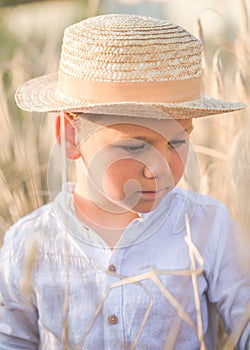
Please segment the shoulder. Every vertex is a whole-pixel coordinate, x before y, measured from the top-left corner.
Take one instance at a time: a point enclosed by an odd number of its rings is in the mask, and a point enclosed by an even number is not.
[[[232,218],[228,209],[225,204],[207,195],[193,192],[193,191],[176,188],[174,191],[172,214],[174,222],[174,232],[178,233],[186,231],[186,222],[188,221],[193,233],[199,237],[204,237],[216,240],[220,235],[226,237],[230,231],[239,231],[239,228]]]
[[[190,190],[185,190],[180,188],[176,188],[174,194],[174,198],[176,202],[176,206],[180,208],[180,207],[189,214],[192,214],[192,216],[200,217],[205,216],[213,217],[223,215],[230,217],[229,211],[226,205],[218,200],[206,195],[194,192]]]
[[[175,193],[172,219],[173,235],[179,238],[180,240],[187,236],[189,232],[192,243],[204,263],[204,269],[208,275],[216,269],[216,263],[218,268],[223,261],[226,261],[229,267],[231,264],[238,265],[238,270],[244,269],[245,265],[249,264],[249,241],[247,241],[244,233],[236,221],[232,218],[229,210],[225,204],[207,195],[200,194],[176,188]]]
[[[3,255],[3,252],[14,251],[19,250],[25,250],[26,246],[35,238],[40,238],[41,234],[45,235],[53,230],[58,224],[53,208],[52,204],[47,204],[37,209],[21,218],[14,224],[8,229],[4,236],[3,246],[1,250]]]
[[[203,249],[206,245],[206,252],[210,254],[216,254],[217,257],[225,251],[231,254],[233,250],[239,249],[245,237],[239,225],[232,217],[229,210],[225,204],[207,195],[200,194],[178,188],[175,192],[175,196],[178,208],[181,208],[178,220],[177,228],[176,232],[180,232],[181,228],[186,231],[187,218],[190,228],[192,237],[197,246]]]

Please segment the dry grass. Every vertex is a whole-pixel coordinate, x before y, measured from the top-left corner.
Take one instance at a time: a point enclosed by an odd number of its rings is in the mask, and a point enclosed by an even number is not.
[[[201,178],[201,192],[207,193],[226,203],[231,210],[232,214],[243,226],[248,234],[250,228],[248,223],[249,219],[249,209],[250,188],[246,183],[249,176],[249,170],[247,169],[249,162],[249,149],[247,145],[249,144],[249,109],[244,111],[209,119],[196,123],[197,131],[195,135],[195,140],[198,140],[199,146],[196,148],[200,158],[202,171]],[[224,17],[215,11],[214,14],[215,20],[219,15],[224,23],[227,36],[235,39],[231,41],[221,35],[221,39],[217,46],[207,45],[206,32],[202,22],[203,14],[198,19],[198,32],[205,44],[204,81],[204,92],[208,95],[223,99],[243,101],[249,105],[249,94],[250,82],[249,67],[250,59],[249,40],[248,15],[245,2],[241,0],[239,7],[234,9],[239,13],[238,23],[240,26],[238,30],[233,27]],[[202,181],[204,175],[206,180]]]
[[[49,201],[47,181],[47,169],[50,152],[55,141],[54,136],[54,121],[53,116],[40,115],[23,112],[16,107],[14,100],[15,89],[23,82],[35,76],[53,72],[57,70],[60,51],[60,44],[65,26],[77,20],[77,13],[79,9],[79,5],[75,7],[65,1],[62,8],[61,3],[51,2],[41,4],[25,5],[15,8],[0,8],[0,23],[1,29],[0,48],[1,68],[0,94],[1,104],[0,108],[1,124],[1,145],[0,162],[1,166],[0,175],[0,184],[2,199],[0,206],[0,234],[2,238],[7,228],[20,217]],[[35,29],[28,28],[28,18]],[[58,14],[58,19],[54,18],[55,10]],[[46,26],[46,18],[50,24]],[[49,20],[53,14],[53,20]]]
[[[2,199],[0,206],[0,238],[2,239],[7,228],[20,217],[45,203],[49,200],[47,184],[47,166],[51,148],[54,144],[53,123],[45,116],[41,119],[34,115],[27,114],[18,110],[13,101],[14,90],[22,82],[33,76],[50,72],[56,67],[59,55],[60,30],[53,35],[45,30],[39,40],[32,36],[26,37],[6,31],[6,36],[10,35],[15,38],[18,43],[7,57],[2,57],[0,91],[1,107],[0,111],[2,135],[0,141],[1,150],[0,157],[1,168],[0,173],[0,184]],[[188,184],[183,182],[186,186],[213,196],[226,203],[232,214],[250,237],[250,207],[249,203],[250,193],[250,128],[248,110],[245,111],[217,118],[209,118],[195,122],[194,142],[198,144],[195,149],[199,159],[200,167],[200,174],[192,173],[192,158],[190,170],[192,174],[188,178],[193,180]],[[232,42],[221,35],[221,43],[214,46],[207,42],[205,29],[203,25],[202,16],[197,19],[199,34],[205,43],[204,62],[204,92],[215,97],[242,101],[249,103],[250,74],[248,69],[250,61],[248,15],[245,2],[241,0],[239,8],[238,30],[233,28],[225,19],[225,31],[232,31]],[[28,265],[25,285],[29,287],[32,274],[31,268],[34,264],[34,255],[30,255],[27,261]],[[223,338],[217,348],[227,350],[234,348],[228,339]],[[90,2],[88,13],[92,15],[97,11],[99,1]],[[5,17],[11,14],[6,10],[0,14],[2,23],[6,26]],[[199,328],[199,335],[202,345],[202,324]],[[150,277],[158,284],[157,276],[152,273]],[[196,287],[196,276],[193,276],[194,290]],[[180,309],[180,314],[186,318],[185,311]],[[131,281],[137,283],[141,276],[136,276],[136,281]],[[67,339],[67,327],[65,326],[65,339]],[[131,280],[122,280],[121,284],[129,282]],[[162,290],[168,299],[167,290]],[[199,307],[199,302],[196,298],[198,311]],[[220,15],[214,12],[215,17]]]

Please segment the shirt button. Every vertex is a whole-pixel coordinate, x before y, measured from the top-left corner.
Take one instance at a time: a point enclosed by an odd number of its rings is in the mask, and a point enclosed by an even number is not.
[[[109,271],[112,272],[116,272],[116,267],[115,266],[111,264],[108,268]]]
[[[110,324],[114,325],[118,323],[118,317],[117,316],[113,314],[114,315],[110,315],[108,318],[108,320],[109,324]]]

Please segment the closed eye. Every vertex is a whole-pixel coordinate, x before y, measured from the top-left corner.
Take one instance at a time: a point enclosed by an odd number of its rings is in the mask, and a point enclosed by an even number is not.
[[[127,140],[119,142],[115,142],[110,145],[114,148],[115,148],[119,149],[127,153],[132,155],[135,154],[142,152],[144,152],[148,146],[148,144],[147,143],[143,141],[139,141],[135,139],[130,139],[132,140]]]
[[[176,149],[183,145],[187,143],[187,140],[186,139],[182,139],[178,140],[179,139],[175,140],[170,140],[168,143],[169,147],[175,149]]]
[[[129,153],[136,153],[144,150],[145,148],[145,144],[141,144],[139,145],[119,145],[118,147],[125,151]]]

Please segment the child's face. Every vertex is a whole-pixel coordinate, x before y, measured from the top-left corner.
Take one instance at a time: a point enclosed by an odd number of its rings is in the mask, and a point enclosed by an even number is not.
[[[181,120],[177,121],[171,120],[147,120],[137,119],[130,123],[127,118],[125,123],[115,123],[111,125],[107,125],[101,128],[80,144],[80,153],[86,169],[88,192],[83,194],[107,211],[121,212],[131,210],[138,212],[147,212],[153,210],[167,193],[179,182],[184,172],[189,142],[188,137],[192,129],[192,119]],[[85,176],[84,172],[78,176]]]

